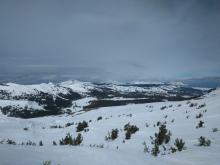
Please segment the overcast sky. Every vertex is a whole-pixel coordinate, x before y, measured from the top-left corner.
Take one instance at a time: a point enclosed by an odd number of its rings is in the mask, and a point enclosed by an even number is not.
[[[18,0],[0,0],[0,77],[1,81],[28,82],[50,81],[71,79],[88,80],[112,80],[127,81],[134,80],[171,79],[191,77],[214,76],[220,76],[220,0]]]

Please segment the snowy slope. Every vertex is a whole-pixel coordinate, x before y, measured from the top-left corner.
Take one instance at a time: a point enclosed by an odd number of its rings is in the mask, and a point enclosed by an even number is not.
[[[81,114],[53,116],[29,119],[10,118],[0,114],[0,140],[4,144],[0,144],[0,156],[1,164],[13,165],[40,164],[46,160],[51,160],[53,164],[67,165],[71,164],[86,165],[104,165],[102,164],[110,165],[114,164],[121,165],[128,165],[139,164],[137,165],[153,164],[158,165],[162,164],[169,165],[195,165],[208,164],[217,165],[220,161],[220,131],[215,132],[211,131],[214,127],[220,129],[220,88],[208,94],[201,99],[192,100],[190,101],[165,102],[142,104],[135,104],[117,107],[106,107],[86,112]],[[154,158],[151,154],[143,152],[144,147],[142,143],[145,141],[148,146],[152,147],[150,136],[154,136],[154,132],[158,132],[158,127],[153,125],[159,121],[166,122],[167,128],[172,132],[171,140],[167,146],[172,146],[176,138],[182,138],[186,144],[186,150],[172,154],[160,155]],[[76,123],[84,120],[87,121],[92,120],[89,124],[89,132],[82,132],[83,140],[81,146],[52,146],[52,140],[58,142],[61,138],[65,137],[66,133],[70,133],[74,138],[77,134],[76,129]],[[131,139],[124,142],[125,134],[123,127],[129,122],[139,127],[139,131],[131,136]],[[25,142],[29,140],[33,141],[37,143],[42,139],[44,146],[32,146],[12,145],[6,144],[6,139],[11,139],[18,143]],[[109,131],[114,128],[119,128],[119,137],[113,141],[106,141],[105,137]],[[211,146],[207,147],[200,147],[197,140],[200,136],[204,136],[208,138],[212,141]],[[63,126],[68,122],[74,122],[74,125],[62,128],[49,128],[53,125]],[[196,129],[197,124],[201,120],[205,122],[203,128]],[[93,145],[99,145],[104,144],[104,148],[93,147]],[[197,120],[196,116],[200,113],[204,115]],[[102,116],[102,120],[97,120],[98,116]],[[205,102],[205,107],[199,108],[200,105],[204,105]],[[168,106],[163,110],[160,108],[164,106]],[[146,128],[146,122],[150,126]],[[191,103],[195,104],[191,108]],[[26,127],[28,131],[22,129]]]

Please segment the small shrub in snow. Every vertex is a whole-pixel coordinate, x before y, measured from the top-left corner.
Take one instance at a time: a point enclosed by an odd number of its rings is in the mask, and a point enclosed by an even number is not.
[[[56,146],[57,145],[56,141],[53,141],[53,145]]]
[[[197,129],[203,127],[204,127],[204,122],[200,120],[197,126],[196,127]]]
[[[68,126],[74,125],[74,122],[71,123],[69,122],[65,124],[65,127],[70,127]]]
[[[156,125],[159,126],[161,125],[161,122],[159,120]]]
[[[199,109],[200,109],[206,106],[206,104],[204,103],[200,105],[196,108]]]
[[[118,136],[118,131],[119,133],[118,129],[112,129],[112,131],[107,133],[109,134],[105,137],[106,141],[115,140]]]
[[[172,124],[174,121],[174,119],[172,119],[171,122]]]
[[[189,104],[189,107],[194,107],[198,105],[197,103],[193,103]]]
[[[97,144],[99,145],[93,144],[94,145],[90,144],[89,147],[102,148],[104,148],[104,144]]]
[[[29,141],[26,142],[26,145],[31,146],[36,146],[36,143],[29,140]]]
[[[149,124],[147,123],[144,124],[146,125],[144,126],[149,127]]]
[[[88,127],[88,123],[85,121],[81,122],[79,122],[77,127],[76,128],[76,132],[80,132],[84,130],[84,129]]]
[[[49,159],[48,161],[44,161],[43,164],[44,165],[51,165],[51,161]]]
[[[8,144],[12,145],[16,145],[16,142],[10,139],[9,139],[5,142]]]
[[[158,156],[159,152],[160,154],[159,145],[155,143],[153,149],[152,147],[151,154],[154,156]]]
[[[50,126],[51,129],[62,128],[64,128],[60,125],[54,125]]]
[[[89,131],[88,127],[87,129],[84,129],[84,132],[88,132]]]
[[[210,146],[211,144],[211,140],[208,139],[202,136],[198,139],[199,143],[199,146]]]
[[[213,128],[212,130],[213,132],[217,132],[218,130],[218,128]]]
[[[102,120],[102,116],[99,116],[97,119],[97,121]]]
[[[144,145],[144,153],[149,153],[150,152],[149,148],[146,144],[146,142],[141,143]]]
[[[25,131],[28,131],[28,128],[26,127],[22,129]]]
[[[69,134],[71,133],[67,133],[64,139],[60,140],[60,145],[73,145],[73,139],[71,135]]]
[[[175,141],[174,145],[175,145],[178,151],[182,151],[184,148],[185,143],[182,139],[178,139],[178,137]]]
[[[43,142],[41,140],[39,143],[39,146],[43,146]]]
[[[127,131],[125,134],[125,139],[127,140],[131,138],[131,132]]]
[[[204,112],[202,113],[206,113],[207,111],[207,109],[206,109],[202,111]]]
[[[196,119],[203,117],[203,116],[200,112],[197,116],[196,114]]]
[[[159,109],[163,110],[167,108],[167,106],[163,106]]]
[[[170,147],[171,154],[172,153],[174,153],[178,150],[174,147]]]
[[[82,143],[83,139],[82,135],[79,133],[76,138],[73,139],[73,145],[80,145]]]

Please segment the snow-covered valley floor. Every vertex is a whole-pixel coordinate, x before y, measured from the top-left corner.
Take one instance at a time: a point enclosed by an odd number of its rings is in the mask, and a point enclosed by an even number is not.
[[[101,108],[73,116],[63,115],[29,119],[11,118],[0,114],[0,150],[0,165],[41,165],[45,161],[50,160],[52,165],[104,165],[148,165],[177,165],[199,165],[203,164],[218,165],[220,161],[220,89],[218,89],[200,99],[196,100],[176,102],[166,102],[142,104],[134,104],[123,106]],[[162,122],[166,122],[166,127],[172,133],[170,142],[166,146],[167,148],[173,145],[176,138],[182,138],[185,142],[186,149],[181,152],[170,153],[166,150],[165,155],[159,154],[156,158],[149,153],[143,153],[144,147],[143,142],[152,149],[151,137],[158,131],[157,121]],[[81,132],[83,139],[81,146],[60,146],[59,141],[69,133],[74,137],[77,137],[76,127],[78,122],[82,122],[84,120],[88,122],[88,132]],[[125,136],[124,125],[128,123],[138,126],[139,130],[134,134],[132,134],[130,140],[124,140]],[[114,140],[106,142],[105,137],[109,131],[116,128],[119,130],[118,137]],[[203,146],[198,146],[198,139],[201,135],[211,140],[211,145],[207,147]],[[21,145],[21,143],[29,141],[36,142],[36,146]],[[7,144],[7,138],[16,142],[16,145]],[[196,128],[200,120],[204,122],[204,126],[200,128]],[[69,122],[74,124],[67,127],[64,125]],[[43,141],[43,146],[39,146],[39,141]],[[56,141],[58,145],[54,146],[52,141]],[[50,128],[56,125],[62,128]],[[195,118],[201,113],[203,115],[199,118]],[[217,128],[217,131],[213,131],[213,128]],[[96,119],[101,116],[101,120]],[[165,106],[163,110],[160,109]],[[96,146],[103,146],[103,148]]]

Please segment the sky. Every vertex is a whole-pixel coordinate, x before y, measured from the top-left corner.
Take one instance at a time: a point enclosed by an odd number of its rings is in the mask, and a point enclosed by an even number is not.
[[[75,79],[87,81],[121,81],[174,79],[211,76],[220,76],[220,0],[122,0],[18,0],[0,0],[0,82],[7,82],[32,83],[54,81],[64,81],[70,79]]]

